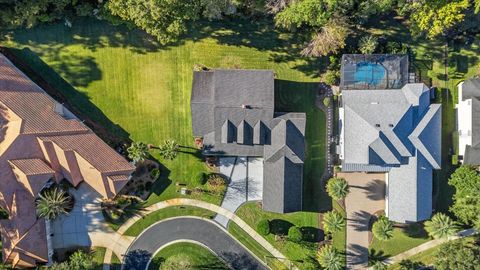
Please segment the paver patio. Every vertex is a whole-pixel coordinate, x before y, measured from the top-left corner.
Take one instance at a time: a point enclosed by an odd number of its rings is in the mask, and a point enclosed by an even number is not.
[[[385,173],[338,173],[337,176],[344,178],[348,181],[350,188],[350,192],[345,200],[347,219],[347,235],[346,239],[347,269],[365,269],[368,264],[368,249],[370,241],[369,230],[369,223],[372,216],[375,212],[385,209]]]

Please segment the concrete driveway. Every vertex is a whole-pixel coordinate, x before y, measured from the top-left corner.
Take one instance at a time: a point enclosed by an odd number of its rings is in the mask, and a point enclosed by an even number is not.
[[[262,200],[263,184],[263,158],[243,157],[222,157],[219,162],[220,172],[224,175],[228,177],[229,181],[226,192],[221,207],[233,212],[234,212],[244,203],[248,201],[255,201]],[[222,226],[227,227],[228,219],[222,215],[218,215],[213,219],[222,225]]]
[[[347,269],[365,269],[368,264],[368,249],[370,241],[369,232],[369,223],[372,216],[375,212],[385,209],[385,173],[338,173],[337,177],[345,178],[348,182],[350,187],[350,193],[345,199],[347,218],[347,235],[346,239],[347,251]]]
[[[136,270],[144,270],[152,257],[161,247],[174,241],[188,240],[198,242],[206,246],[218,256],[226,262],[234,269],[246,269],[250,270],[259,269],[267,269],[261,262],[217,224],[211,221],[203,219],[191,217],[180,217],[162,221],[153,225],[146,230],[139,236],[135,240],[129,248],[124,261],[123,269]]]
[[[92,242],[88,233],[100,231],[109,231],[108,225],[105,224],[101,209],[101,195],[98,193],[86,183],[82,183],[75,189],[69,190],[75,199],[74,209],[67,215],[63,215],[52,221],[52,231],[53,235],[52,239],[53,249],[59,249],[80,246],[91,246]]]

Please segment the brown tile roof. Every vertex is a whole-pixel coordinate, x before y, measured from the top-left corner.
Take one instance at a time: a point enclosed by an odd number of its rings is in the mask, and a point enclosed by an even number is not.
[[[51,141],[63,150],[66,151],[73,151],[82,157],[98,170],[103,173],[125,171],[132,170],[136,167],[128,162],[114,150],[93,133],[87,133],[85,134],[79,134],[59,136],[48,136],[40,137],[40,140],[45,141]]]
[[[38,158],[34,158],[32,159],[23,159],[9,160],[10,163],[16,167],[26,175],[35,175],[42,174],[55,173],[55,171],[48,165],[42,160]]]
[[[42,151],[39,139],[53,142],[65,151],[72,150],[79,159],[79,155],[102,173],[111,174],[109,186],[113,186],[117,192],[128,180],[128,175],[136,168],[112,149],[74,116],[61,105],[54,100],[13,65],[6,57],[0,54],[0,185],[0,206],[4,207],[9,213],[9,219],[0,221],[0,231],[2,244],[3,261],[12,262],[19,260],[19,265],[47,260],[47,250],[45,224],[43,220],[36,217],[35,199],[23,182],[19,181],[12,170],[12,165],[28,175],[28,181],[34,181],[34,191],[37,187],[38,174],[53,173],[61,177],[63,172],[59,171],[55,172],[44,159],[49,160]],[[15,130],[12,126],[13,122],[21,124],[20,131]],[[102,179],[98,179],[100,186],[104,184]],[[1,134],[7,128],[7,136]]]
[[[62,106],[56,102],[32,81],[21,72],[4,56],[0,53],[0,102],[22,119],[23,123],[22,133],[27,134],[38,134],[64,132],[88,131],[88,128],[76,119],[67,119],[55,111],[63,112]]]

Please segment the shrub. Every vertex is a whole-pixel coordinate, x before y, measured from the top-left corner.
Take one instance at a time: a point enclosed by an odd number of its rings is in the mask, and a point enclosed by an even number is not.
[[[345,265],[344,263],[345,259],[332,245],[325,245],[318,251],[317,255],[317,259],[320,265],[325,269],[343,269]]]
[[[303,239],[303,235],[301,230],[297,226],[293,226],[289,228],[288,233],[288,239],[291,241],[295,242],[299,242]]]
[[[155,169],[152,169],[150,173],[150,177],[154,180],[157,180],[160,175],[160,170],[157,168],[153,168]]]
[[[8,212],[4,209],[0,207],[0,220],[4,219],[8,219],[9,217],[9,216]]]
[[[340,73],[338,69],[329,69],[325,72],[324,77],[324,82],[329,85],[336,85],[340,77]]]
[[[329,107],[330,105],[331,99],[329,97],[325,97],[323,100],[323,103],[325,107]]]
[[[204,185],[205,183],[205,173],[201,172],[200,173],[199,172],[195,178],[194,177],[194,182],[195,186],[197,186]]]
[[[261,219],[257,224],[257,230],[261,235],[265,236],[269,234],[270,232],[270,224],[269,220],[265,219]]]
[[[338,200],[344,199],[348,194],[349,192],[349,186],[347,181],[343,178],[337,178],[335,177],[328,180],[326,187],[327,192],[333,199]]]
[[[371,35],[369,35],[361,38],[358,45],[359,49],[359,51],[363,54],[370,54],[374,53],[378,45],[378,39],[375,37]]]
[[[207,185],[210,191],[217,194],[223,191],[225,188],[226,183],[223,177],[217,174],[210,174],[207,181]]]

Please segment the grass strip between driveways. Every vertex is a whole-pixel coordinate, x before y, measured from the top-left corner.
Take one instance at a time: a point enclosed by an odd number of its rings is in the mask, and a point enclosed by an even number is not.
[[[106,251],[106,248],[102,247],[94,247],[93,250],[93,257],[92,259],[96,270],[102,270],[103,268],[103,264]]]
[[[164,209],[158,210],[149,214],[144,216],[130,227],[129,227],[125,233],[125,235],[130,236],[138,236],[140,233],[153,224],[161,220],[173,217],[182,216],[197,216],[211,219],[217,214],[212,211],[196,207],[188,206],[173,206]]]

